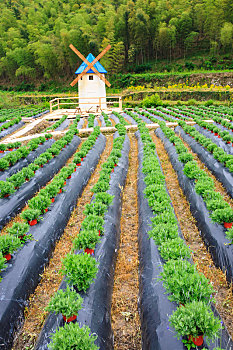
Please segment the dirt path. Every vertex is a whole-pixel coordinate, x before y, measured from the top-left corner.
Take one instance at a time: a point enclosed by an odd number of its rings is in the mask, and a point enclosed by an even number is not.
[[[196,222],[191,213],[189,204],[179,185],[177,176],[170,162],[169,158],[161,141],[152,131],[151,135],[156,145],[156,149],[160,160],[165,177],[168,190],[183,234],[192,251],[192,256],[194,261],[197,265],[198,270],[208,278],[216,291],[215,300],[216,298],[216,307],[232,338],[233,336],[233,305],[232,286],[229,286],[227,282],[224,274],[220,269],[216,268],[210,254],[208,252],[197,227]]]
[[[39,334],[43,326],[47,314],[44,310],[48,303],[51,297],[58,288],[62,280],[62,276],[58,273],[61,267],[61,259],[72,249],[72,241],[79,231],[82,222],[85,216],[84,216],[83,212],[85,204],[90,202],[92,196],[91,187],[97,182],[101,168],[101,166],[107,159],[111,151],[113,142],[113,136],[109,136],[107,139],[106,147],[101,157],[96,169],[92,175],[80,198],[77,203],[77,205],[72,214],[63,235],[57,244],[52,258],[49,264],[45,270],[41,280],[34,294],[30,296],[29,306],[25,310],[25,321],[23,327],[17,335],[12,349],[14,350],[33,349]]]
[[[129,156],[129,168],[127,176],[126,185],[123,194],[121,225],[121,233],[120,246],[116,265],[115,276],[112,300],[112,325],[114,333],[114,348],[117,350],[137,350],[141,349],[141,344],[140,321],[137,302],[139,290],[138,271],[138,244],[137,240],[138,222],[137,193],[137,171],[138,167],[137,150],[137,144],[135,136],[129,134],[131,144],[131,148]]]

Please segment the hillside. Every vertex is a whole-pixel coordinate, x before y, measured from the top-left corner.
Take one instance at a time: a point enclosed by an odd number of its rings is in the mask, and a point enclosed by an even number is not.
[[[152,72],[165,71],[179,71],[197,69],[231,69],[233,65],[232,58],[233,30],[233,4],[231,0],[210,1],[206,0],[170,0],[166,1],[138,0],[133,1],[119,0],[108,0],[104,1],[88,0],[81,1],[77,0],[66,1],[54,0],[50,1],[42,0],[0,1],[1,18],[0,23],[0,69],[1,85],[18,85],[23,82],[40,85],[49,81],[64,82],[72,76],[78,64],[77,57],[68,47],[71,42],[85,55],[91,52],[96,55],[110,42],[113,48],[104,57],[101,62],[111,74],[148,71]],[[191,63],[197,58],[185,61],[187,57],[195,57],[199,55],[198,63]],[[203,55],[209,55],[209,57],[200,61]],[[183,59],[183,63],[179,64],[178,59]]]

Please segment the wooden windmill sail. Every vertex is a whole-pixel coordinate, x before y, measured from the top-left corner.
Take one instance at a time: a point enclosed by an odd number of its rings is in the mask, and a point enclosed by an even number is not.
[[[104,67],[100,64],[99,59],[112,47],[109,44],[96,58],[90,53],[86,58],[71,44],[69,47],[84,61],[80,66],[75,73],[78,75],[70,84],[73,87],[78,81],[79,87],[79,106],[81,110],[92,111],[99,108],[102,109],[108,108],[106,106],[106,92],[105,83],[109,88],[111,85],[104,76],[107,72]]]

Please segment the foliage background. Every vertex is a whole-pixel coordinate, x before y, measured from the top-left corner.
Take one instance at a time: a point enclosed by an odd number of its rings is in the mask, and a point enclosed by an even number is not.
[[[103,57],[101,62],[111,74],[128,71],[137,73],[158,68],[161,59],[166,59],[170,62],[180,57],[184,58],[204,52],[210,54],[211,60],[203,60],[199,57],[197,68],[211,69],[213,65],[221,67],[222,61],[227,60],[227,69],[233,69],[232,51],[233,47],[233,0],[227,0],[101,0],[33,0],[0,0],[0,76],[2,82],[9,82],[17,84],[22,81],[40,83],[42,89],[47,80],[63,81],[72,77],[77,66],[81,63],[69,47],[70,42],[86,56],[91,51],[95,56],[110,42],[113,48]],[[165,70],[182,70],[183,66],[178,64],[174,66],[166,64]],[[187,70],[196,68],[192,62],[187,61],[185,65]],[[226,56],[218,58],[220,53]]]

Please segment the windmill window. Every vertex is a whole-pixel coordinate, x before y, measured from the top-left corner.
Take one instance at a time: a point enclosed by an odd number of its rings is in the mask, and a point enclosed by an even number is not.
[[[90,75],[89,78],[89,80],[93,80],[93,75]]]

